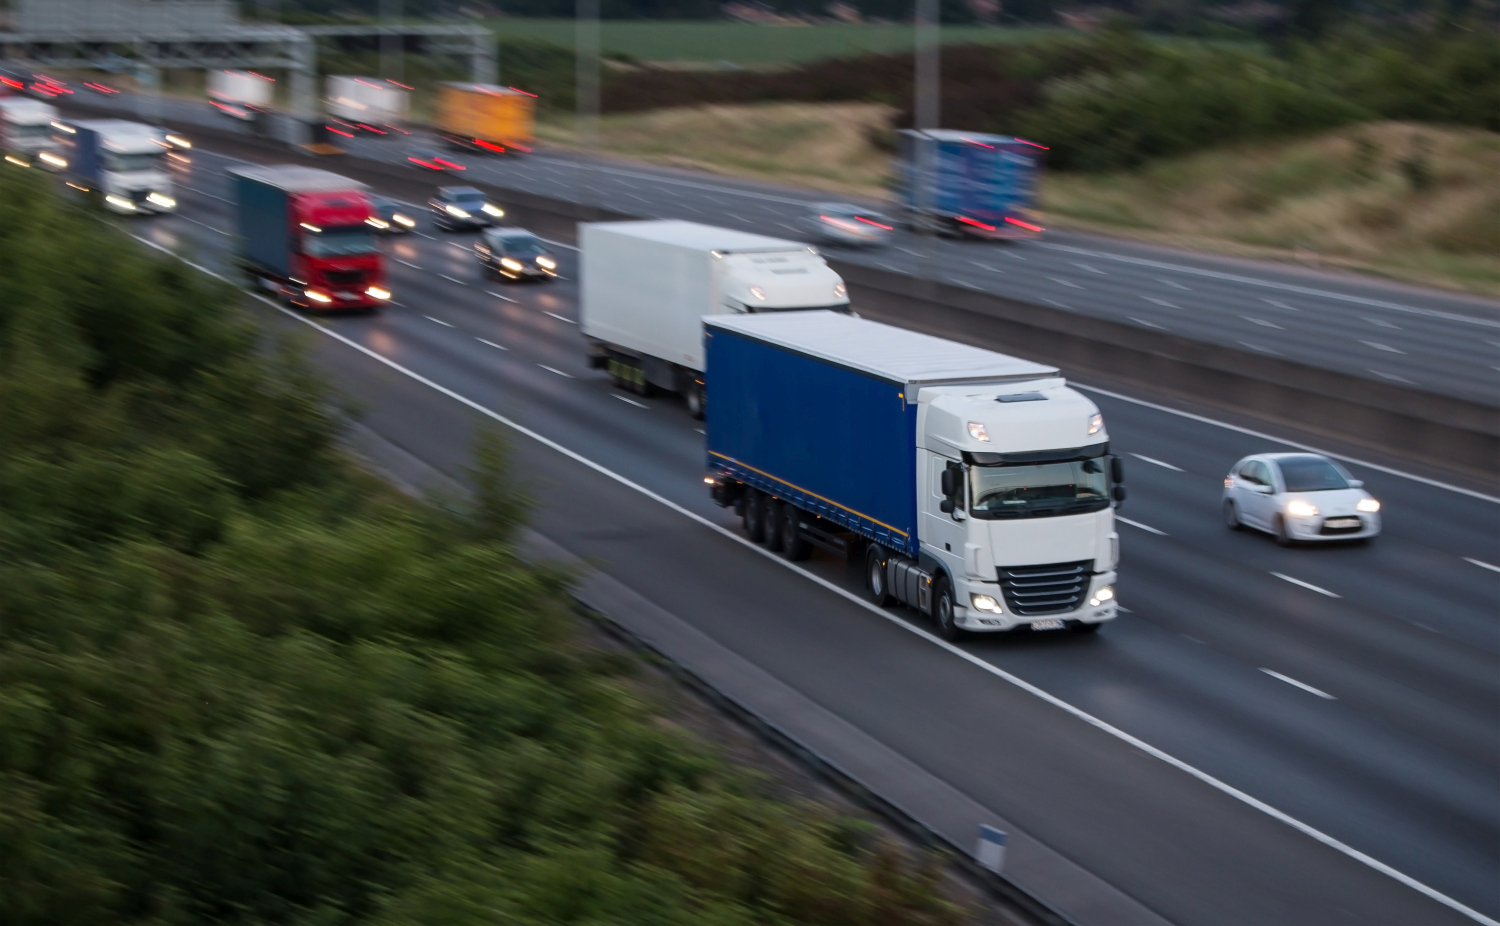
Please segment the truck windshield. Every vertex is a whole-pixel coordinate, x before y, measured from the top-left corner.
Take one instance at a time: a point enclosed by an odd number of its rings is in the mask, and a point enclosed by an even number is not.
[[[374,235],[368,225],[346,226],[325,227],[320,232],[303,235],[305,254],[315,257],[331,257],[363,255],[377,252],[377,247]]]
[[[1110,506],[1104,463],[1102,458],[1033,464],[974,466],[970,468],[971,514],[980,519],[1001,519],[1039,517],[1096,511]]]
[[[12,126],[12,133],[17,138],[48,138],[51,134],[50,124],[45,123],[28,125],[22,124]]]
[[[105,152],[102,159],[104,170],[120,173],[159,170],[163,151],[128,154],[113,152]]]

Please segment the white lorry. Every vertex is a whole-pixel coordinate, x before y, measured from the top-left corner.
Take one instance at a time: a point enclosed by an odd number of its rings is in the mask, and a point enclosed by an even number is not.
[[[40,166],[47,169],[58,169],[62,159],[58,145],[52,136],[52,123],[59,118],[57,110],[48,103],[17,97],[0,98],[0,147],[7,161],[20,166]]]
[[[161,130],[149,125],[117,119],[54,122],[55,137],[61,145],[63,162],[59,167],[71,186],[86,192],[98,192],[106,209],[122,214],[146,214],[170,212],[176,209],[173,181],[165,163],[168,143],[163,140]]]
[[[406,120],[409,107],[409,96],[407,91],[387,81],[357,76],[328,76],[326,83],[326,109],[330,116],[350,127],[368,133],[379,135],[388,134]]]
[[[259,113],[270,111],[274,95],[274,80],[247,71],[221,69],[207,71],[207,94],[212,104],[225,114],[243,121],[254,121]]]
[[[802,243],[677,220],[580,224],[580,326],[590,348],[590,366],[606,369],[622,387],[644,394],[655,388],[682,394],[693,417],[702,417],[704,398],[702,372],[704,368],[703,317],[713,315],[821,309],[848,311],[849,300],[845,283],[814,248]]]

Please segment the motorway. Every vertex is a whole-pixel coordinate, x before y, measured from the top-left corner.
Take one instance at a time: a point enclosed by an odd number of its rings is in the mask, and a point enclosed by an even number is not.
[[[1500,302],[1283,265],[1213,257],[1077,233],[1053,232],[1043,241],[1008,244],[923,239],[902,232],[889,247],[871,251],[826,247],[838,259],[958,285],[1026,302],[1109,319],[1207,342],[1495,406],[1500,403]],[[449,182],[470,182],[500,191],[518,190],[644,217],[685,219],[786,237],[806,238],[798,223],[812,203],[838,198],[831,194],[548,152],[518,157],[453,155],[467,169]],[[159,106],[163,118],[241,132],[246,127],[204,104],[179,99],[141,100],[123,94],[82,100],[134,113],[138,105]],[[354,156],[404,164],[412,152],[435,147],[418,135],[340,141]]]
[[[460,479],[475,428],[494,422],[407,374],[413,372],[573,453],[512,434],[516,462],[538,500],[535,529],[1175,923],[1420,924],[1500,919],[1500,689],[1500,500],[1350,463],[1385,506],[1385,535],[1372,546],[1280,549],[1264,536],[1227,532],[1218,518],[1220,479],[1242,454],[1281,447],[1278,441],[1095,390],[1116,450],[1130,459],[1130,498],[1122,510],[1121,618],[1098,635],[968,639],[955,651],[916,631],[926,624],[895,608],[881,615],[838,590],[858,591],[858,578],[842,562],[818,553],[802,572],[688,516],[740,533],[733,518],[705,497],[701,431],[676,401],[623,394],[587,365],[576,323],[575,254],[563,247],[562,279],[550,285],[504,285],[481,280],[468,237],[423,231],[387,243],[397,304],[374,316],[316,318],[312,356],[333,384],[364,406],[367,426],[416,457]],[[231,218],[223,172],[231,159],[199,149],[183,179],[180,215],[135,221],[135,234],[227,274]],[[1067,712],[1015,684],[1020,679],[1151,748]],[[307,332],[307,320],[266,309],[269,324]]]

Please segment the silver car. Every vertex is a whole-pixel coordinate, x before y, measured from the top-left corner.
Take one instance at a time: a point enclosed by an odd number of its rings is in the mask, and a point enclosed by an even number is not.
[[[1380,502],[1363,489],[1363,485],[1335,461],[1312,453],[1272,453],[1249,456],[1236,463],[1224,480],[1222,510],[1226,525],[1235,530],[1249,527],[1271,533],[1282,546],[1300,542],[1363,541],[1377,536],[1381,531]]]
[[[894,231],[894,222],[881,214],[849,203],[821,203],[812,205],[809,212],[802,220],[803,227],[812,235],[824,243],[847,246],[865,247],[880,246],[886,244]]]

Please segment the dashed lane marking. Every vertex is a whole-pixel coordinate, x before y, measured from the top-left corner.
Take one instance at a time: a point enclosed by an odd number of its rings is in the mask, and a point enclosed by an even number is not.
[[[477,341],[493,348],[503,351],[508,351],[509,349],[499,344],[495,343],[483,338],[476,337]]]
[[[566,378],[574,378],[571,374],[543,364],[536,364],[540,368]]]
[[[1182,468],[1148,456],[1132,452],[1130,455],[1145,462],[1177,472],[1185,472]]]
[[[1296,578],[1277,572],[1271,572],[1270,574],[1287,582],[1332,598],[1341,598],[1342,596],[1336,593]]]
[[[1167,536],[1166,532],[1142,523],[1138,522],[1122,517],[1117,514],[1114,519],[1130,526],[1143,530],[1149,533],[1161,536]]]
[[[455,326],[445,321],[429,315],[424,315],[423,317],[429,320],[443,326],[451,328]]]
[[[1337,700],[1335,696],[1302,682],[1268,668],[1261,667],[1260,671],[1279,680],[1327,700]]]
[[[549,311],[545,311],[544,314],[545,314],[559,320],[567,323],[576,325],[579,324],[575,321],[553,312]]]
[[[609,393],[615,398],[621,401],[636,407],[649,410],[650,406],[630,398],[614,393]]]

